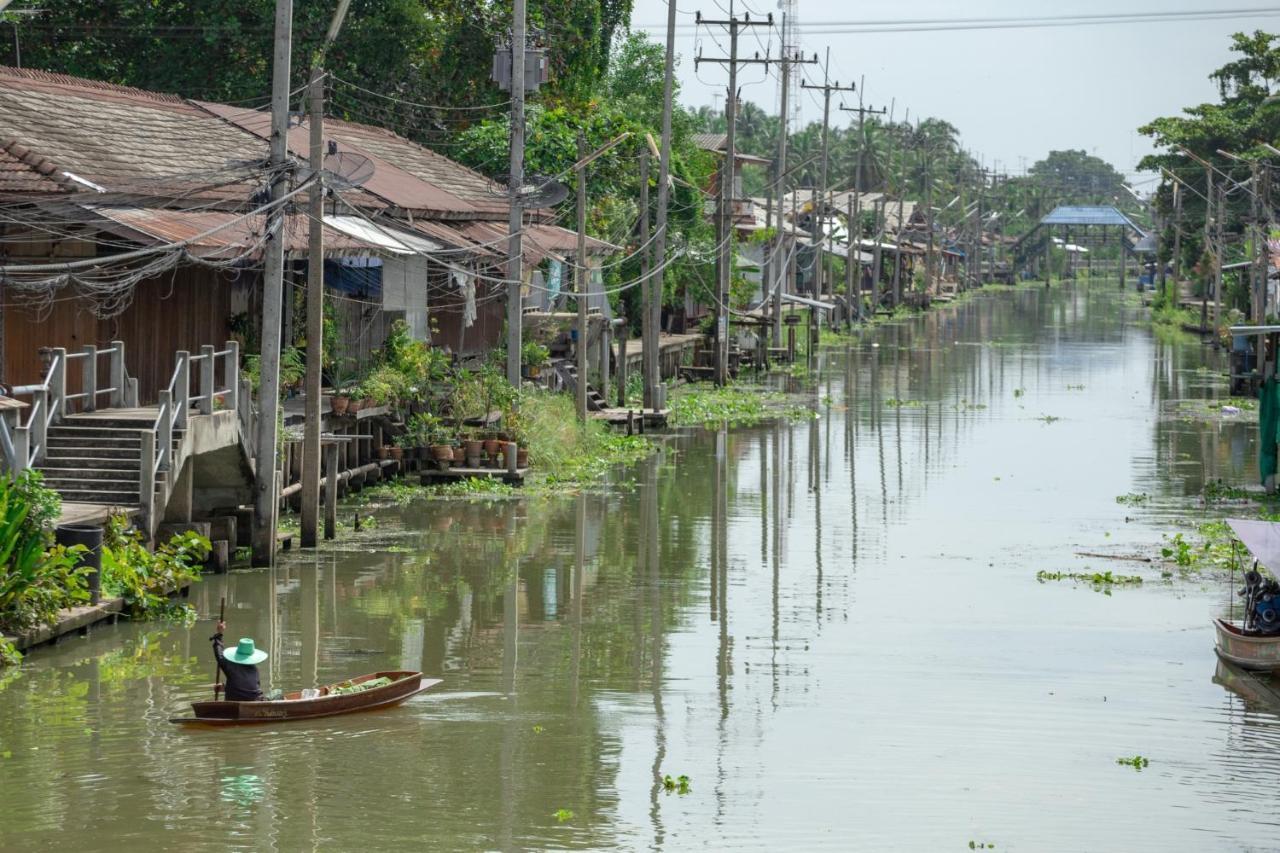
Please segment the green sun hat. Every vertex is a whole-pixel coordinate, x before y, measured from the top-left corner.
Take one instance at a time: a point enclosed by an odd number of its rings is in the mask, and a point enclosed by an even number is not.
[[[256,649],[252,638],[241,638],[235,648],[223,650],[223,658],[233,663],[253,665],[266,660],[268,656],[266,652]]]

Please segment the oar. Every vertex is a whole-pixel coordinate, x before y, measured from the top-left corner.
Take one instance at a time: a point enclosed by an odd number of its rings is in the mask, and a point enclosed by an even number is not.
[[[218,695],[221,688],[221,669],[220,662],[215,661],[215,667],[214,700],[218,700]],[[225,595],[220,600],[220,608],[219,623],[225,622]]]

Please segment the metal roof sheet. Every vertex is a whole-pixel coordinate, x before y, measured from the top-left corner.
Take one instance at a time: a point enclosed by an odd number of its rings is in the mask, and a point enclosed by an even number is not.
[[[1144,233],[1128,217],[1113,206],[1075,206],[1059,205],[1039,222],[1044,225],[1076,225],[1127,226],[1140,234]]]
[[[105,230],[128,239],[151,245],[192,241],[187,250],[195,255],[211,259],[230,259],[245,255],[254,259],[261,254],[266,223],[263,214],[245,217],[241,214],[219,211],[190,211],[118,206],[85,206],[86,210],[102,218],[96,223]],[[357,238],[327,224],[324,232],[325,256],[332,257],[385,253],[385,248],[376,242]],[[286,252],[305,254],[308,248],[309,217],[300,214],[285,216]]]

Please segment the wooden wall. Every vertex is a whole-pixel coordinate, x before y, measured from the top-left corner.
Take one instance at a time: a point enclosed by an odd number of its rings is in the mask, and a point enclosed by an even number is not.
[[[210,344],[221,349],[229,335],[228,322],[233,312],[248,311],[251,316],[259,312],[257,273],[235,274],[199,266],[185,266],[157,278],[144,280],[136,286],[133,301],[123,313],[111,319],[96,319],[86,300],[69,298],[65,290],[46,317],[39,317],[13,299],[6,299],[3,310],[4,340],[0,382],[16,385],[36,383],[41,378],[40,347],[62,347],[75,352],[88,343],[104,348],[117,339],[125,341],[128,372],[138,379],[141,403],[153,403],[159,390],[167,385],[174,367],[175,352],[182,349],[197,353],[201,345]],[[80,365],[76,362],[67,374],[71,392],[79,390]],[[106,370],[106,358],[100,360],[99,372]]]

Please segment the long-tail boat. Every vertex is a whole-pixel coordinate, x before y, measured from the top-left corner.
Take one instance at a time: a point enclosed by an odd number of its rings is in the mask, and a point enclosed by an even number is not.
[[[192,725],[227,726],[297,721],[392,707],[440,683],[440,679],[423,678],[421,672],[401,671],[378,671],[314,690],[291,692],[276,700],[250,701],[215,700],[192,703],[193,716],[171,718],[169,722]],[[363,684],[385,678],[388,682],[363,688]]]
[[[1259,520],[1227,519],[1227,524],[1252,557],[1253,567],[1243,574],[1245,586],[1237,594],[1244,599],[1242,619],[1235,620],[1234,594],[1228,618],[1215,618],[1216,652],[1222,658],[1246,670],[1263,671],[1280,671],[1280,584],[1259,571],[1259,566],[1274,572],[1280,568],[1280,523]],[[1235,567],[1233,558],[1231,585],[1235,594]]]

